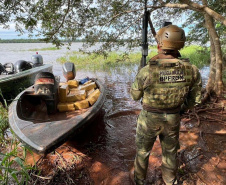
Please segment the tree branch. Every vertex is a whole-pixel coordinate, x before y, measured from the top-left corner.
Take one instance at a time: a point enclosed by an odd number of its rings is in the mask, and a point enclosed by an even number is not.
[[[110,23],[115,19],[120,16],[124,14],[126,14],[139,11],[142,10],[144,10],[144,8],[140,8],[142,9],[130,10],[124,11],[114,15],[108,22],[109,23]]]
[[[189,5],[185,4],[177,4],[165,3],[167,4],[162,4],[159,6],[147,6],[147,8],[151,8],[152,10],[152,8],[157,9],[164,8],[162,7],[171,8],[177,8],[186,9],[190,9],[191,7]]]
[[[208,6],[199,5],[198,3],[195,3],[189,0],[179,0],[179,1],[188,5],[190,6],[188,7],[194,8],[206,13],[212,17],[216,20],[220,21],[222,24],[226,26],[226,18],[216,12],[208,7]]]
[[[70,4],[71,4],[70,0],[68,0],[68,4],[67,9],[63,18],[62,22],[61,23],[53,33],[52,33],[51,37],[52,39],[54,35],[59,32],[60,29],[63,25],[65,21],[66,17],[69,12],[70,8]]]
[[[150,24],[151,31],[156,41],[157,42],[158,42],[156,38],[156,32],[151,20],[151,11],[150,14],[148,18],[149,26]]]
[[[200,11],[201,12],[206,13],[212,17],[216,20],[221,22],[222,24],[226,26],[226,18],[216,12],[208,7],[208,6],[201,5],[197,3],[195,3],[189,0],[179,0],[179,1],[184,4],[179,4],[165,3],[161,0],[159,0],[159,1],[161,5],[159,6],[147,6],[147,8],[153,8],[157,9],[165,7],[169,8],[173,8],[188,9],[196,11]]]

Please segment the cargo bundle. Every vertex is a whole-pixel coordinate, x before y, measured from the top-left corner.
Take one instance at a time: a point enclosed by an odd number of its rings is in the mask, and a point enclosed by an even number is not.
[[[60,112],[71,111],[89,108],[91,106],[96,102],[98,98],[101,93],[96,84],[93,80],[90,80],[84,83],[85,84],[80,84],[79,81],[75,80],[70,80],[64,83],[60,83],[59,88],[59,102],[57,106],[57,108]]]

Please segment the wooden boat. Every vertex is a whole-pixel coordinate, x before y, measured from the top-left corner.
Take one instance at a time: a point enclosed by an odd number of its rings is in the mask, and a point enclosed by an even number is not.
[[[41,104],[37,105],[36,99],[29,95],[35,90],[31,87],[20,93],[16,98],[11,104],[9,108],[9,123],[11,128],[17,137],[24,143],[37,153],[49,153],[62,144],[71,136],[75,134],[92,121],[99,112],[103,105],[105,97],[106,92],[104,86],[96,79],[91,79],[96,82],[97,86],[101,92],[100,96],[95,103],[90,108],[67,112],[58,112],[54,114],[47,115],[46,107]]]
[[[18,73],[6,75],[2,74],[0,76],[0,89],[4,99],[8,101],[9,102],[13,100],[21,91],[30,86],[33,84],[34,84],[35,75],[41,72],[52,72],[52,64],[45,64],[43,65],[26,70],[27,71],[22,71]]]

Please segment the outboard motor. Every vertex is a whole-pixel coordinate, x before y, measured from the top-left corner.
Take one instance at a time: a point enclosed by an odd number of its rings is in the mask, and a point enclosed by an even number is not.
[[[15,64],[15,72],[18,73],[32,68],[32,66],[29,62],[22,60],[18,60]]]
[[[31,63],[32,62],[34,67],[40,66],[43,65],[43,58],[40,54],[39,55],[37,51],[35,55],[32,55],[31,59]]]
[[[68,62],[67,62],[63,64],[63,74],[67,81],[69,80],[73,80],[75,78],[76,74],[74,63]]]
[[[0,64],[0,75],[1,75],[3,71],[4,73],[5,69],[1,63]]]
[[[53,74],[49,72],[41,72],[37,74],[35,78],[34,91],[35,89],[35,95],[40,95],[45,102],[47,107],[47,110],[48,114],[55,113],[57,109],[57,102],[58,84]]]
[[[4,67],[4,72],[3,70],[2,74],[7,74],[5,75],[12,74],[14,73],[14,67],[13,63],[6,63],[2,66]]]

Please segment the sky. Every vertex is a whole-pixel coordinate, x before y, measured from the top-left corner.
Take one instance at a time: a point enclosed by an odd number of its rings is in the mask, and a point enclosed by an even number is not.
[[[19,35],[20,33],[15,31],[15,25],[14,23],[10,23],[9,25],[9,29],[4,29],[0,24],[0,39],[28,39],[28,34],[25,30],[25,34],[24,34],[20,36]]]
[[[13,29],[8,29],[10,30],[0,28],[0,39],[28,39],[28,33],[23,34],[22,36],[18,36],[19,34],[19,32],[15,32],[15,30]],[[184,29],[186,36],[188,33],[189,29],[187,28]],[[35,39],[35,37],[32,38]]]
[[[8,30],[10,31],[0,30],[0,39],[26,39],[29,37],[27,35],[17,36],[18,33],[17,33],[13,31],[12,31]]]
[[[26,33],[20,36],[19,35],[20,33],[15,31],[15,29],[13,28],[8,29],[4,29],[0,27],[0,39],[28,39],[28,33],[24,32]]]

